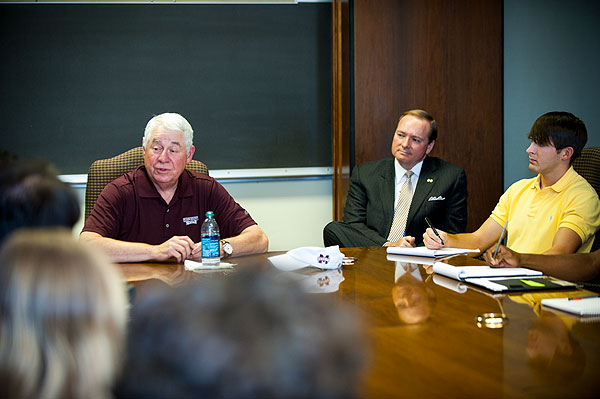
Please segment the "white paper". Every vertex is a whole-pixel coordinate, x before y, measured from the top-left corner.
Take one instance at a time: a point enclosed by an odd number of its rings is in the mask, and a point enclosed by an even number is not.
[[[215,270],[228,269],[233,268],[236,264],[221,262],[217,265],[206,265],[201,262],[190,260],[184,260],[184,266],[185,270],[191,271],[204,270]]]
[[[468,289],[466,285],[462,282],[451,279],[444,276],[434,274],[433,279],[434,283],[440,286],[453,291],[457,292],[461,294],[465,293]]]
[[[468,278],[478,278],[483,277],[487,278],[492,277],[505,277],[528,276],[540,276],[544,274],[542,272],[525,268],[493,268],[489,266],[455,266],[441,262],[435,262],[433,265],[433,272],[458,280],[464,280]]]
[[[432,257],[443,257],[471,253],[480,253],[479,249],[448,248],[443,248],[435,250],[429,249],[424,246],[414,247],[395,247],[389,246],[386,251],[390,254],[407,255],[411,256]]]
[[[468,283],[480,286],[495,292],[499,292],[506,291],[509,289],[504,285],[496,283],[491,280],[487,278],[471,278],[467,279]]]
[[[387,254],[387,260],[397,262],[410,263],[426,265],[433,265],[435,262],[435,258],[431,258],[420,256],[397,255],[395,254]]]
[[[582,297],[581,299],[559,298],[546,298],[541,300],[542,306],[547,306],[567,312],[579,315],[580,316],[585,316],[600,315],[600,297],[596,296],[591,297]]]

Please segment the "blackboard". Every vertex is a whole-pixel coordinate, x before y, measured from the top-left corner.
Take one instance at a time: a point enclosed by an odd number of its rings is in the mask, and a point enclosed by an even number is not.
[[[331,3],[311,3],[294,5],[118,4],[0,4],[0,88],[2,135],[0,150],[25,158],[45,158],[53,162],[63,174],[84,174],[94,159],[110,157],[140,144],[145,125],[152,116],[164,112],[179,112],[189,120],[194,129],[195,158],[204,161],[210,169],[232,169],[331,166]]]

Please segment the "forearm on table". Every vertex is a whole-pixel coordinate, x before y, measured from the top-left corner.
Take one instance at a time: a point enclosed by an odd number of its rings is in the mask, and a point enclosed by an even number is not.
[[[483,242],[480,237],[473,233],[462,233],[460,234],[449,234],[446,242],[445,243],[445,247],[456,248],[479,249],[482,254],[489,246],[487,242]]]
[[[253,225],[243,230],[240,235],[224,239],[230,243],[233,248],[233,252],[232,256],[239,256],[253,254],[263,253],[267,251],[269,242],[268,238],[266,235],[258,225]]]
[[[482,253],[496,243],[502,232],[502,227],[495,221],[491,218],[488,218],[474,233],[448,234],[448,242],[447,247],[466,248],[475,249],[473,248],[478,248]]]
[[[130,242],[123,241],[101,236],[100,234],[92,232],[82,232],[80,236],[80,240],[100,249],[102,251],[114,262],[140,262],[155,259],[154,246],[146,243]]]
[[[520,254],[520,266],[540,271],[547,275],[553,276],[557,278],[573,281],[587,281],[600,276],[600,253],[596,254],[591,254],[567,254],[555,255],[533,254]]]

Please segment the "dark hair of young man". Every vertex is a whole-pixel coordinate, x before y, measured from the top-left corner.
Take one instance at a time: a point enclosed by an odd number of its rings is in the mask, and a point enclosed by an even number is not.
[[[528,138],[535,143],[543,146],[548,145],[552,145],[559,151],[567,147],[572,147],[574,151],[573,155],[570,160],[570,163],[579,156],[587,141],[587,130],[583,121],[574,115],[568,112],[553,111],[542,115],[536,120],[529,133]]]

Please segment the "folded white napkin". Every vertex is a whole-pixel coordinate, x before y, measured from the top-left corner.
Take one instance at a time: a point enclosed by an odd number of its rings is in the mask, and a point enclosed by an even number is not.
[[[221,262],[217,265],[206,265],[201,262],[190,260],[184,260],[184,266],[185,270],[189,271],[204,270],[213,270],[228,269],[232,268],[236,264]]]
[[[338,245],[327,247],[302,247],[291,250],[285,254],[269,257],[268,259],[274,266],[280,270],[285,271],[295,270],[310,266],[316,267],[322,269],[337,269],[341,267],[344,256],[340,251]]]

